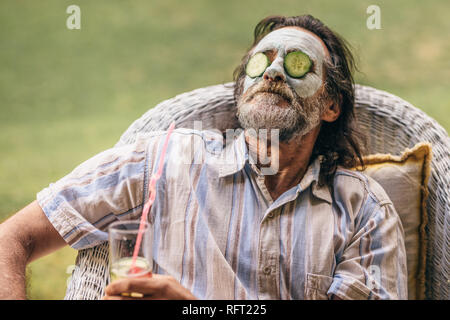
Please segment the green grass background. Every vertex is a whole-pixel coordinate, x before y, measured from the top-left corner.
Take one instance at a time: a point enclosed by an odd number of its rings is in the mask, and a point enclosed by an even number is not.
[[[356,75],[357,82],[389,91],[409,101],[433,117],[448,131],[450,127],[450,43],[448,39],[450,28],[450,1],[401,0],[391,1],[336,1],[188,0],[123,1],[117,0],[55,0],[49,1],[1,0],[0,8],[0,222],[35,199],[36,192],[69,172],[78,164],[97,153],[112,146],[131,122],[162,100],[196,88],[231,81],[233,70],[252,41],[253,28],[260,19],[271,14],[294,15],[309,13],[323,20],[326,24],[349,40],[359,61],[360,73]],[[67,248],[30,264],[29,295],[31,299],[61,299],[66,291],[67,270],[74,262],[76,251]],[[67,30],[66,25],[66,8],[73,3],[81,7],[81,30]],[[366,25],[366,9],[371,3],[381,7],[381,30],[367,30]]]

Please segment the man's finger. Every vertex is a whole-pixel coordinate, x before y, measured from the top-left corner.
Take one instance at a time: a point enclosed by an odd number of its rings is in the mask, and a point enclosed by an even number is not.
[[[107,295],[102,298],[104,300],[135,300],[136,298],[129,297],[120,295],[116,296],[117,295],[113,296],[111,296]]]
[[[164,276],[158,275],[154,275],[150,278],[133,278],[121,279],[113,282],[105,288],[105,293],[112,296],[119,295],[123,293],[139,293],[145,295],[150,295],[161,290],[164,285],[163,281]]]

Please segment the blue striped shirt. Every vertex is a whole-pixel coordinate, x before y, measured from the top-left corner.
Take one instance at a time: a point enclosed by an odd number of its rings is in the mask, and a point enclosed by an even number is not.
[[[154,225],[153,256],[154,260],[154,272],[171,275],[200,299],[328,299],[334,295],[342,299],[407,299],[407,278],[403,228],[392,203],[378,183],[360,172],[339,168],[335,175],[332,189],[318,184],[320,165],[319,158],[311,163],[300,183],[285,192],[278,199],[272,199],[264,183],[264,176],[250,160],[244,134],[236,135],[232,142],[223,143],[222,135],[213,131],[196,131],[188,129],[176,129],[171,136],[162,175],[156,186],[156,199],[150,212]],[[69,174],[38,193],[37,200],[50,221],[69,245],[76,249],[91,247],[107,240],[107,228],[110,223],[119,220],[139,219],[148,196],[149,177],[156,171],[166,132],[155,132],[138,137],[135,143],[105,151],[86,161]],[[227,161],[223,161],[223,154],[227,154]]]

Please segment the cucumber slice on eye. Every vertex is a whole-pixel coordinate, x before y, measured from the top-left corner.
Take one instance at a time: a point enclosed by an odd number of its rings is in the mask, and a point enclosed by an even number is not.
[[[260,52],[251,57],[247,64],[246,68],[246,72],[249,77],[254,78],[262,75],[270,63],[268,58],[265,54]]]
[[[305,75],[310,69],[312,64],[310,58],[304,53],[300,51],[294,51],[296,52],[291,52],[286,55],[284,61],[284,67],[289,76],[295,78],[299,78]]]

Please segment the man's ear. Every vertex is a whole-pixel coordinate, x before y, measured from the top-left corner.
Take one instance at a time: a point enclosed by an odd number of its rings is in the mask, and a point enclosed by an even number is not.
[[[334,101],[329,100],[326,108],[322,114],[321,119],[322,120],[328,122],[332,122],[336,121],[339,117],[341,113],[341,108],[339,103]]]

